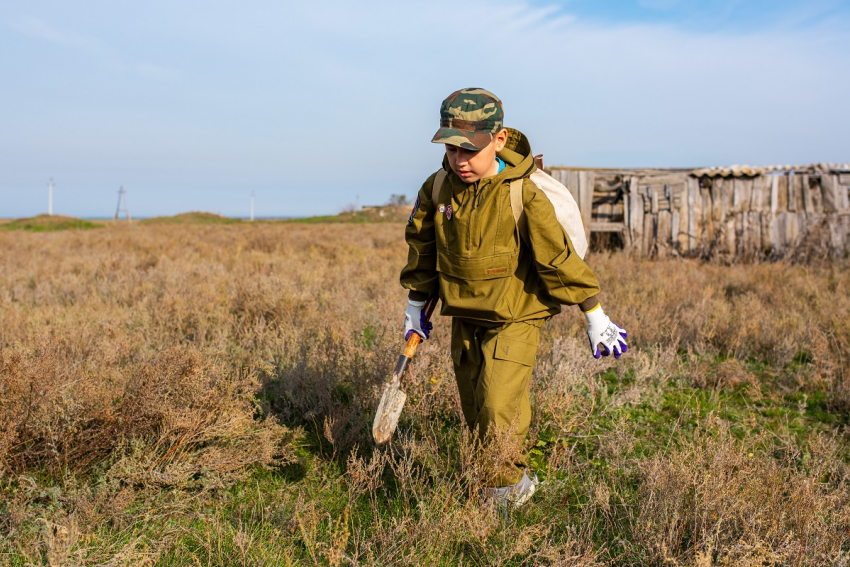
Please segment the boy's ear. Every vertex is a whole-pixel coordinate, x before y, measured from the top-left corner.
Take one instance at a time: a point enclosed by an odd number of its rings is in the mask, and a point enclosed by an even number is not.
[[[503,150],[506,144],[508,138],[508,134],[507,129],[503,128],[498,132],[497,132],[494,138],[495,144],[495,149],[497,153]]]

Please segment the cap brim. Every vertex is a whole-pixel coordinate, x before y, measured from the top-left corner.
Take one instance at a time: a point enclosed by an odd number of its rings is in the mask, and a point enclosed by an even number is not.
[[[465,149],[478,151],[483,149],[491,143],[493,136],[491,132],[473,131],[472,132],[451,128],[440,128],[432,139],[432,143],[445,144],[456,146]]]

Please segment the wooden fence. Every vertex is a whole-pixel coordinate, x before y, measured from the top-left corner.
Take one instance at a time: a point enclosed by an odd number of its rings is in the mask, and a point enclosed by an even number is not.
[[[850,253],[850,167],[822,164],[803,167],[793,167],[702,169],[659,169],[625,170],[552,167],[546,171],[568,187],[579,205],[589,241],[596,235],[605,234],[624,248],[642,256],[696,255],[715,254],[741,259],[755,259],[789,251],[806,244],[842,257]]]

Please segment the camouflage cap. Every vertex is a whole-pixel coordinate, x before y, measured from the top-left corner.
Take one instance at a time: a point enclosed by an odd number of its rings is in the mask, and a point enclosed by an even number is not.
[[[447,144],[471,150],[480,150],[484,148],[490,143],[494,136],[503,126],[504,113],[500,99],[490,92],[479,88],[467,88],[455,92],[448,96],[442,103],[440,110],[440,128],[432,139],[432,143]]]

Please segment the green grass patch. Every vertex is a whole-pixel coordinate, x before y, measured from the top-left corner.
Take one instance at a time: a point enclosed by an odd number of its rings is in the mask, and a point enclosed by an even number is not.
[[[292,219],[288,219],[283,222],[303,224],[336,223],[361,224],[370,223],[394,223],[399,224],[406,221],[410,213],[410,207],[406,206],[400,206],[391,205],[380,207],[366,207],[360,210],[343,212],[337,215],[326,215]]]
[[[24,230],[36,232],[44,232],[66,230],[80,230],[98,228],[103,228],[102,224],[93,223],[89,221],[72,217],[56,215],[48,215],[44,214],[33,217],[17,219],[11,221],[0,225],[0,229],[11,230]]]
[[[189,212],[171,216],[165,216],[148,218],[140,221],[141,224],[188,224],[211,225],[221,225],[241,223],[241,219],[235,219],[207,212]]]

